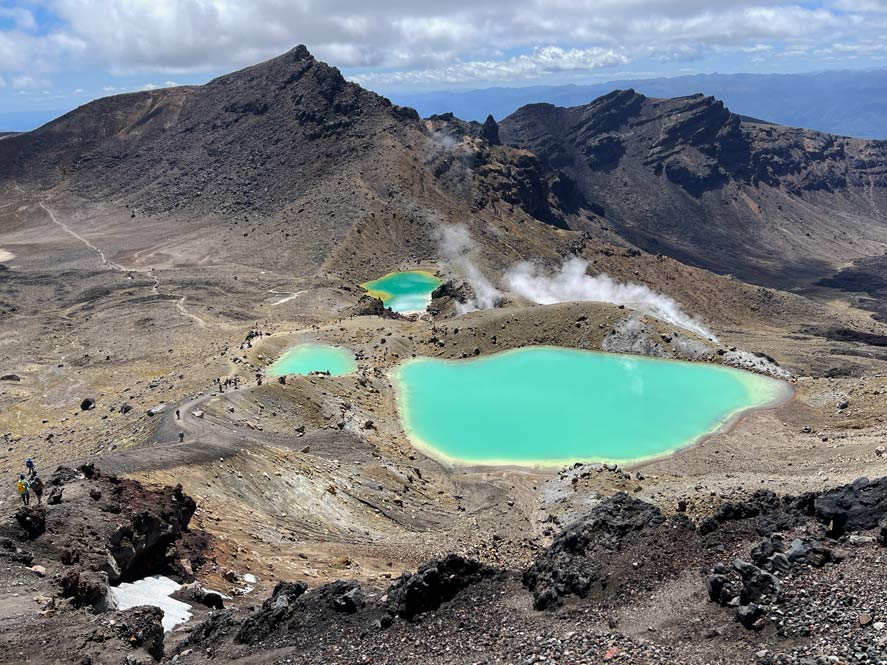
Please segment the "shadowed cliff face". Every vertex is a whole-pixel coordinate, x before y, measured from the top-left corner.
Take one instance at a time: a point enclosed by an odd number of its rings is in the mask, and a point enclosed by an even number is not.
[[[613,92],[585,106],[569,108],[540,104],[523,107],[500,123],[504,143],[530,150],[577,182],[586,200],[598,206],[607,220],[623,236],[642,247],[722,272],[733,272],[751,281],[768,284],[806,283],[811,277],[831,273],[830,264],[837,259],[879,254],[887,236],[887,143],[832,136],[817,132],[774,125],[733,115],[720,101],[700,95],[673,99],[652,99],[629,90]],[[855,241],[845,242],[849,231]]]

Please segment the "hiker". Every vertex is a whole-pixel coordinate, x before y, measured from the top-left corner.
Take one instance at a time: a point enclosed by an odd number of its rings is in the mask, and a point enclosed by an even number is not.
[[[180,414],[180,410],[178,409],[176,409],[175,413],[177,421],[181,419]]]
[[[185,435],[184,431],[179,431],[178,434],[179,442],[183,442],[184,440]]]
[[[20,473],[19,479],[16,484],[16,488],[20,495],[24,505],[29,505],[30,491],[30,486],[24,475]]]
[[[25,464],[28,474],[32,476],[35,475],[35,465],[32,458],[28,457]]]
[[[30,486],[34,493],[37,499],[38,505],[42,505],[42,496],[44,492],[44,485],[42,480],[35,474],[31,482],[30,481]]]

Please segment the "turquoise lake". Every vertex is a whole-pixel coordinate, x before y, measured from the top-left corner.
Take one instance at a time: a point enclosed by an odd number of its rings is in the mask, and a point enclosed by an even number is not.
[[[450,463],[475,464],[552,465],[578,462],[627,462],[652,458],[678,450],[719,429],[744,410],[778,405],[793,393],[789,384],[748,372],[706,363],[692,363],[551,347],[530,347],[459,362],[420,357],[406,362],[394,371],[400,417],[412,444],[434,457]]]
[[[358,368],[352,352],[343,348],[319,344],[301,344],[290,349],[267,369],[267,374],[273,376],[292,374],[306,375],[312,372],[328,372],[334,376],[349,374]]]
[[[394,311],[400,313],[425,311],[431,300],[431,293],[443,282],[430,272],[419,270],[408,271],[390,273],[379,279],[367,282],[361,285],[373,296],[380,298],[385,305]]]

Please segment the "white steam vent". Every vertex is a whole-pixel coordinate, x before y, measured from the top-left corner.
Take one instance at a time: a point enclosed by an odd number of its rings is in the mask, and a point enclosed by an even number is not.
[[[587,274],[588,262],[575,258],[565,262],[559,270],[549,272],[539,266],[526,262],[516,264],[506,272],[503,278],[504,285],[512,292],[539,304],[550,304],[577,301],[597,301],[623,305],[681,327],[714,341],[717,337],[698,321],[684,312],[674,300],[667,296],[655,292],[644,285],[618,282],[605,274],[593,276]]]

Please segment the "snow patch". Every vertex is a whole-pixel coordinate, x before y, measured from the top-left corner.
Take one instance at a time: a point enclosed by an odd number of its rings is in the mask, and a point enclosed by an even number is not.
[[[164,613],[162,624],[165,632],[169,632],[173,628],[191,618],[191,608],[188,604],[170,597],[175,592],[180,589],[181,585],[164,576],[157,575],[147,577],[132,583],[122,583],[116,587],[112,587],[111,591],[119,610],[123,610],[139,606],[154,606],[160,608]]]

